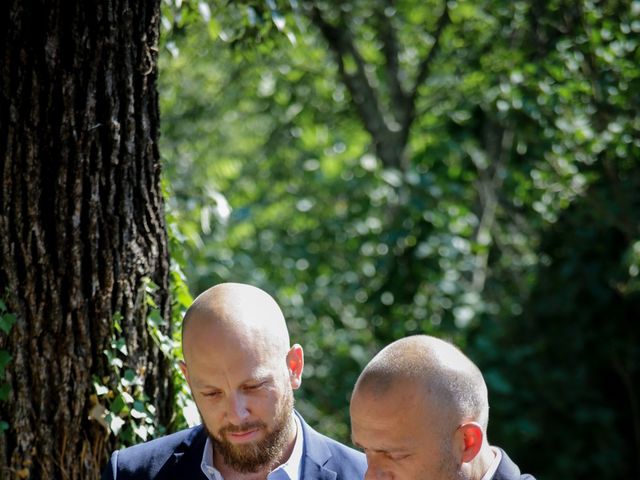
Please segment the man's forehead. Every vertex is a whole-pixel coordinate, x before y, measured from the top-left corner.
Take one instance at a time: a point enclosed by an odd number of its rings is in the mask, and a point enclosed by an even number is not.
[[[272,380],[275,377],[273,371],[262,366],[250,372],[245,372],[237,371],[235,375],[230,376],[214,368],[209,370],[202,370],[198,369],[190,374],[191,381],[194,387],[203,388],[203,387],[222,388],[226,388],[231,381],[235,387],[253,383]]]
[[[188,350],[192,344],[236,345],[240,348],[265,350],[274,348],[285,349],[288,345],[288,336],[285,326],[270,325],[270,322],[263,319],[248,319],[239,316],[222,318],[198,312],[192,315],[189,321],[189,327],[185,330],[183,340],[183,349]]]
[[[232,338],[214,337],[211,341],[202,335],[185,346],[185,359],[187,364],[196,364],[211,370],[234,371],[255,371],[261,368],[267,368],[285,361],[286,352],[282,353],[277,351],[273,346],[257,337],[237,337]]]
[[[367,390],[358,389],[353,396],[350,408],[353,427],[360,426],[365,430],[368,426],[375,425],[381,430],[388,429],[392,431],[401,428],[414,430],[429,421],[428,405],[421,391],[416,388],[393,388],[383,393]]]
[[[243,322],[221,321],[209,318],[203,315],[194,315],[190,322],[190,326],[183,335],[183,350],[189,350],[192,346],[199,349],[214,348],[218,349],[231,347],[243,350],[254,350],[261,351],[273,348],[277,345],[282,346],[286,345],[268,330],[251,323]]]
[[[405,407],[423,406],[424,402],[428,396],[428,389],[419,381],[409,378],[396,377],[383,384],[383,388],[376,382],[361,384],[357,386],[353,396],[353,402],[369,404],[369,408],[371,408],[371,404],[380,408],[390,406],[396,409],[401,406]]]
[[[273,375],[278,369],[285,368],[286,364],[285,357],[273,354],[260,348],[247,348],[247,345],[235,344],[219,345],[213,346],[201,345],[200,348],[191,348],[185,358],[186,364],[190,374],[207,379],[221,378],[215,382],[226,380],[240,383],[246,380]]]

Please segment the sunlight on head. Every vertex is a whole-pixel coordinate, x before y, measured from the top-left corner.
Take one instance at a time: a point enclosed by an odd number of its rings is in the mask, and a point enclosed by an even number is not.
[[[185,315],[183,326],[183,350],[186,361],[193,341],[203,336],[212,335],[237,341],[271,351],[275,354],[284,356],[289,348],[290,340],[283,314],[278,305],[272,297],[261,289],[250,285],[237,283],[223,283],[210,288],[197,297]]]
[[[396,341],[379,352],[361,374],[354,391],[364,390],[375,395],[383,395],[400,382],[409,382],[416,387],[422,388],[429,398],[442,406],[444,410],[452,413],[452,421],[457,422],[473,420],[479,422],[485,430],[488,422],[488,409],[487,388],[481,373],[474,363],[452,344],[436,338],[424,335],[415,335]]]

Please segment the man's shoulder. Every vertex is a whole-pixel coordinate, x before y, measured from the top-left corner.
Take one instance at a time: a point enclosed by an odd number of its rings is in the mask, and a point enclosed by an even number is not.
[[[118,473],[118,479],[125,478],[136,478],[144,472],[145,475],[138,478],[151,478],[162,469],[172,458],[176,454],[183,454],[194,443],[201,444],[199,440],[203,431],[202,425],[184,430],[114,452],[110,464],[111,469],[116,469]]]
[[[140,456],[152,455],[158,452],[166,452],[173,453],[181,444],[192,441],[204,428],[200,425],[187,429],[152,440],[123,449],[119,451],[119,460],[126,458],[134,458]]]

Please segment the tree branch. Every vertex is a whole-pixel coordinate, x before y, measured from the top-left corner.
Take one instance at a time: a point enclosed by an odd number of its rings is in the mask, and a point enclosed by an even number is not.
[[[474,155],[470,155],[478,173],[477,187],[480,207],[479,218],[479,223],[474,235],[474,241],[487,248],[479,251],[475,258],[475,267],[472,274],[472,290],[480,294],[484,289],[489,267],[489,254],[494,240],[492,233],[496,219],[498,204],[498,192],[502,185],[504,177],[504,166],[513,147],[514,139],[514,133],[510,130],[506,130],[497,124],[486,121],[483,138],[484,150],[490,163],[484,166],[481,161],[477,160]]]
[[[349,91],[354,103],[358,115],[361,119],[365,128],[371,135],[375,150],[382,162],[388,167],[400,168],[400,161],[403,148],[398,149],[397,136],[397,131],[392,130],[386,123],[376,92],[366,76],[365,62],[355,45],[348,28],[344,25],[336,27],[326,21],[317,6],[312,5],[310,19],[319,29],[335,56],[341,78]],[[344,62],[352,59],[356,67],[354,72],[348,72]]]
[[[408,98],[407,103],[407,114],[402,125],[402,133],[404,138],[408,138],[409,129],[415,118],[416,103],[418,94],[418,89],[426,80],[429,76],[433,60],[439,50],[441,34],[450,21],[450,19],[447,2],[444,2],[444,10],[437,22],[436,29],[433,35],[434,39],[434,43],[426,56],[419,65],[415,81]]]
[[[385,9],[393,7],[393,0],[386,0],[382,8],[378,9],[376,13],[379,37],[382,42],[382,51],[384,55],[386,64],[386,74],[388,83],[391,102],[396,122],[401,126],[408,112],[408,95],[404,90],[402,86],[399,58],[399,45],[395,29],[392,23],[392,19],[385,14]]]

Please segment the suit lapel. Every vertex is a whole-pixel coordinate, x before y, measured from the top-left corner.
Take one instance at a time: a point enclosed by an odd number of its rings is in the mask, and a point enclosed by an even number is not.
[[[331,457],[331,453],[323,441],[314,430],[309,427],[299,414],[295,412],[301,424],[304,442],[304,446],[301,470],[301,480],[335,480],[337,476],[337,472],[324,467],[324,466]]]
[[[167,461],[158,474],[157,480],[174,480],[183,478],[187,478],[191,480],[208,480],[200,468],[206,438],[206,434],[203,427],[195,429],[193,433],[183,440],[173,453],[172,457]]]
[[[325,468],[311,460],[306,458],[303,466],[301,480],[335,480],[337,476],[336,472]]]

